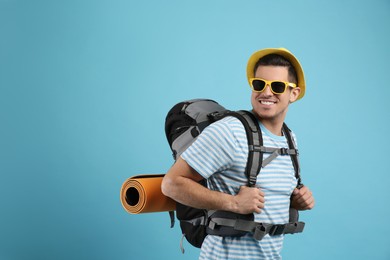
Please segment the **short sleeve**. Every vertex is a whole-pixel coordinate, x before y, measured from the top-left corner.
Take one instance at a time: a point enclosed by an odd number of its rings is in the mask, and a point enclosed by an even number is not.
[[[181,156],[192,168],[205,178],[209,178],[213,173],[222,171],[232,166],[234,161],[234,156],[237,143],[231,130],[228,123],[223,120],[221,120],[212,124],[206,128],[204,130],[193,143]]]

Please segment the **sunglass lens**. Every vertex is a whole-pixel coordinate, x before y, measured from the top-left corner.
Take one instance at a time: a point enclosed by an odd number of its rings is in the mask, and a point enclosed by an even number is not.
[[[282,82],[275,81],[271,83],[271,86],[274,93],[280,94],[284,92],[286,87],[286,84],[283,82]]]
[[[256,91],[263,91],[264,88],[266,84],[264,81],[260,80],[253,80],[252,83],[253,89]]]

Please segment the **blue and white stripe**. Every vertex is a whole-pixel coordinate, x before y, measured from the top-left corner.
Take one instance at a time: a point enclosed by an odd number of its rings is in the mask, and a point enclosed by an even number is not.
[[[182,158],[201,175],[207,179],[209,188],[234,195],[238,193],[240,186],[247,185],[247,178],[244,173],[247,161],[248,151],[247,137],[242,123],[234,117],[227,117],[206,128],[192,145],[182,154]],[[288,222],[289,214],[290,196],[296,184],[296,180],[290,156],[284,155],[277,157],[262,169],[257,178],[257,185],[265,194],[265,206],[260,214],[255,214],[255,220],[264,223],[283,224]],[[280,254],[283,244],[283,236],[266,236],[260,241],[254,240],[251,234],[241,237],[231,237],[207,236],[202,246],[200,259],[282,259]],[[260,124],[263,136],[264,147],[288,147],[287,141],[284,136],[276,136],[269,132],[264,126]],[[270,154],[263,154],[265,159]]]

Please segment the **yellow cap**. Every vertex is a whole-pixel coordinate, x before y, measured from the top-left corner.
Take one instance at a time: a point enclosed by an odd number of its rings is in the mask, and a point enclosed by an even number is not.
[[[298,60],[290,51],[284,48],[266,48],[268,49],[263,49],[256,52],[252,54],[252,55],[249,59],[247,67],[247,77],[249,85],[250,83],[250,78],[254,78],[254,70],[255,66],[259,59],[269,54],[276,54],[282,56],[291,62],[291,63],[295,69],[298,79],[297,86],[301,89],[300,94],[297,99],[298,100],[302,98],[305,94],[305,82],[303,69]]]

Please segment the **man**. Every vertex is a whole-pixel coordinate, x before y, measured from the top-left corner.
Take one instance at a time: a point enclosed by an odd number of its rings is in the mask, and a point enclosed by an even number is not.
[[[282,155],[278,156],[262,169],[257,178],[256,187],[247,187],[247,178],[244,173],[248,152],[248,145],[244,127],[239,120],[233,117],[227,117],[212,124],[203,131],[196,140],[178,159],[163,179],[162,190],[164,194],[183,204],[198,208],[229,211],[241,214],[255,213],[255,221],[264,223],[283,224],[288,222],[290,206],[301,211],[314,208],[314,197],[308,187],[296,188],[297,182],[290,155]],[[255,53],[250,57],[247,68],[248,81],[252,89],[251,101],[254,114],[257,118],[263,135],[264,146],[282,148],[288,147],[287,141],[282,131],[282,126],[288,110],[289,105],[303,97],[305,92],[305,84],[303,71],[298,61],[292,53],[285,49],[264,49]],[[281,252],[284,235],[271,236],[267,235],[260,241],[254,239],[251,233],[241,237],[224,237],[208,235],[202,245],[200,259],[281,259]],[[203,179],[208,179],[208,189],[197,182]],[[265,159],[270,154],[263,154]]]

